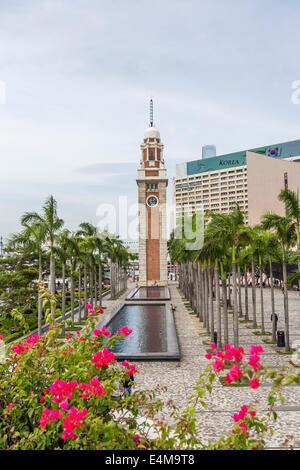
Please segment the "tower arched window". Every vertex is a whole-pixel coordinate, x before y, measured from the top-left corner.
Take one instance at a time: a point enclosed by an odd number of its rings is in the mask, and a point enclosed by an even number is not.
[[[154,160],[155,159],[154,155],[154,151],[152,150],[150,150],[149,156],[149,160]]]

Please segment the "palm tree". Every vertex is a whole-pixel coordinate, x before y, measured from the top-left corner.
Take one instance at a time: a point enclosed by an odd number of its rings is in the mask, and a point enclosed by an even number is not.
[[[297,247],[297,251],[300,255],[300,208],[299,195],[299,191],[295,192],[285,187],[279,194],[278,199],[285,203],[286,212],[286,216],[290,218],[294,222],[296,226]],[[300,272],[300,257],[298,260],[298,269]],[[298,281],[299,291],[300,296],[300,280]]]
[[[241,233],[243,227],[244,217],[238,205],[230,214],[216,213],[212,217],[210,233],[214,238],[217,243],[223,243],[227,246],[231,246],[232,273],[233,275],[233,296],[234,318],[234,346],[238,347],[239,343],[238,326],[239,326],[238,317],[237,288],[236,267],[237,269],[236,260],[236,252],[239,246]]]
[[[272,230],[276,237],[280,246],[281,251],[283,274],[284,303],[285,331],[285,350],[290,352],[289,329],[289,313],[288,302],[287,279],[287,257],[288,251],[294,244],[296,240],[296,223],[287,216],[285,217],[281,216],[272,213],[268,213],[263,216],[261,225],[264,229],[268,229]]]
[[[63,322],[65,321],[66,303],[66,265],[68,258],[69,240],[71,233],[67,228],[58,233],[56,238],[57,244],[55,251],[61,262],[62,266],[62,318]],[[62,329],[63,336],[65,332],[65,325]]]
[[[213,296],[213,290],[212,285],[214,280],[217,320],[217,345],[220,349],[222,346],[222,322],[220,301],[219,264],[219,260],[224,258],[224,245],[219,243],[213,236],[214,232],[213,217],[212,220],[208,225],[205,232],[205,241],[203,247],[197,254],[197,258],[202,257],[208,259],[209,273],[209,295],[210,303],[209,301],[210,311],[211,339],[214,342],[214,319]],[[213,260],[213,266],[211,266],[211,260]]]
[[[68,240],[68,245],[67,249],[68,259],[70,263],[70,273],[71,295],[71,318],[74,323],[74,317],[75,313],[74,308],[74,300],[75,292],[74,277],[77,267],[80,262],[80,257],[81,253],[80,252],[78,236],[76,234],[72,234]]]
[[[107,253],[110,260],[110,267],[111,289],[111,298],[115,298],[118,293],[119,283],[119,275],[118,271],[120,258],[121,254],[120,252],[122,244],[118,236],[114,236],[106,233],[105,239],[106,241]]]
[[[255,280],[256,250],[256,243],[257,227],[247,227],[245,232],[245,236],[247,240],[248,248],[249,253],[251,257],[251,272],[252,294],[252,310],[253,324],[253,328],[257,328],[256,305],[256,284]]]
[[[261,330],[262,334],[265,334],[264,313],[263,285],[263,270],[262,263],[265,256],[271,255],[273,251],[274,237],[271,233],[261,229],[258,227],[254,227],[252,233],[254,245],[255,254],[258,259],[258,263],[260,280],[260,288],[261,322]],[[275,313],[272,318],[275,322]]]
[[[46,229],[46,236],[49,242],[50,246],[50,286],[51,294],[55,296],[55,286],[56,282],[55,273],[55,247],[56,233],[60,230],[64,223],[62,219],[58,217],[57,212],[57,202],[51,194],[45,202],[42,208],[42,216],[36,212],[28,212],[23,215],[21,219],[21,225],[27,225],[31,223],[41,223]],[[51,305],[51,312],[54,321],[55,318],[55,312],[54,305]]]
[[[95,268],[95,258],[94,256],[96,248],[95,241],[98,233],[97,228],[90,223],[84,222],[79,225],[80,229],[77,231],[77,235],[83,239],[81,243],[81,249],[86,251],[84,266],[84,272],[85,306],[87,303],[87,296],[86,292],[87,286],[87,270],[89,267],[89,289],[91,304],[93,305],[93,276]],[[87,312],[85,308],[84,318],[87,319]]]
[[[239,262],[242,267],[244,271],[244,275],[245,283],[244,291],[245,315],[245,321],[248,322],[249,320],[249,312],[248,291],[248,285],[247,274],[247,270],[251,263],[251,253],[249,249],[250,248],[243,248],[243,249],[239,251]]]
[[[24,250],[23,251],[23,257],[26,257],[30,255],[36,254],[38,261],[38,271],[39,273],[38,280],[39,287],[43,279],[43,272],[42,259],[44,251],[44,245],[46,233],[46,226],[41,222],[34,222],[30,224],[23,223],[24,228],[22,232],[14,235],[8,240],[7,249],[15,249],[17,245],[22,245]],[[38,335],[42,335],[42,300],[38,293]]]

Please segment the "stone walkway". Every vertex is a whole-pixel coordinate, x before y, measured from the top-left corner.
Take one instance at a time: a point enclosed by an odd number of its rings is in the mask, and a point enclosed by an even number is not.
[[[178,306],[175,316],[176,327],[182,356],[180,362],[138,362],[137,366],[141,374],[135,374],[136,386],[140,389],[154,389],[157,383],[168,388],[162,396],[164,402],[171,397],[176,404],[184,408],[188,405],[188,398],[193,392],[193,388],[200,374],[208,364],[205,357],[207,346],[202,343],[208,337],[198,335],[204,332],[202,325],[196,317],[189,314],[185,307],[178,290],[175,286],[170,286],[171,302]],[[244,404],[249,404],[258,401],[255,408],[263,415],[267,415],[267,402],[266,398],[269,391],[269,386],[263,386],[256,390],[252,390],[247,387],[234,388],[222,386],[219,382],[215,381],[212,396],[207,398],[208,409],[206,411],[199,405],[196,411],[197,421],[197,429],[203,442],[215,441],[228,429],[232,429],[234,422],[231,417]],[[287,435],[294,435],[296,442],[296,447],[300,446],[300,387],[294,386],[285,387],[285,400],[284,405],[277,405],[278,420],[273,426],[275,432],[273,437],[268,439],[268,448],[279,448]],[[280,355],[274,350],[274,346],[263,343],[261,337],[255,336],[245,324],[240,323],[240,342],[246,350],[251,344],[262,344],[265,351],[262,362],[277,367],[288,363],[290,356]],[[299,309],[300,301],[298,292],[290,292],[290,302],[292,339],[300,339]],[[105,299],[103,303],[106,307],[105,316],[114,308],[123,301],[128,294],[129,290],[116,300]],[[281,291],[276,291],[276,303],[279,314],[279,328],[282,327],[282,295]],[[265,288],[264,292],[266,299],[266,330],[270,330],[270,316],[267,297],[269,296],[269,290]],[[257,318],[259,322],[259,290],[257,290]],[[229,315],[230,322],[229,329],[232,342],[232,315]],[[128,287],[133,288],[133,284]]]

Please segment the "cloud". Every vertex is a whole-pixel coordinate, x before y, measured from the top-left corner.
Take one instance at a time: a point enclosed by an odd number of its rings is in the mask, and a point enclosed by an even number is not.
[[[105,174],[105,176],[118,176],[122,177],[126,175],[133,175],[136,170],[137,166],[137,162],[119,162],[107,163],[97,163],[77,168],[74,171],[78,173],[91,174]]]

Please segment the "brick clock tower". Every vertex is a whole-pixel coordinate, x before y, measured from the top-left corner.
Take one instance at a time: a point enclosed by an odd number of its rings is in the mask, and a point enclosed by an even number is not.
[[[137,181],[138,189],[139,217],[139,286],[153,286],[156,281],[159,286],[167,286],[168,282],[167,257],[167,236],[166,213],[166,189],[168,182],[163,156],[163,145],[160,138],[160,133],[153,125],[153,104],[151,99],[150,104],[150,127],[145,131],[143,142],[141,145],[141,159],[138,171],[138,177]]]

